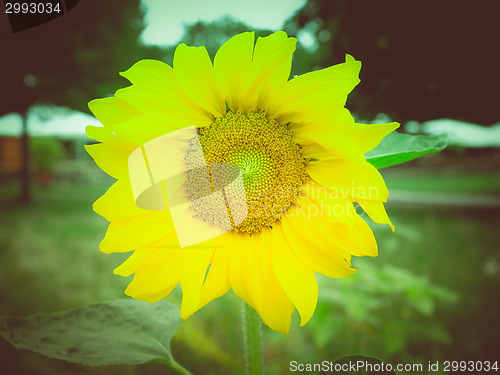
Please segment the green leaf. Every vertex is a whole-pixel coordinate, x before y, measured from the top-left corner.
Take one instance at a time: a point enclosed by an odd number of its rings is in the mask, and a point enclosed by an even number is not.
[[[153,304],[129,299],[120,299],[82,308],[44,315],[38,315],[25,318],[6,316],[0,316],[0,334],[15,347],[29,350],[40,353],[49,357],[92,366],[119,364],[138,364],[161,358],[175,367],[170,347],[170,342],[180,323],[179,312],[176,306],[164,301],[157,302]]]
[[[348,356],[341,358],[334,362],[333,367],[335,369],[341,366],[341,371],[335,371],[334,374],[339,375],[357,374],[372,375],[397,375],[391,365],[375,358],[358,355]]]
[[[378,169],[403,163],[425,155],[438,152],[444,149],[447,146],[448,134],[434,135],[412,135],[393,132],[384,138],[376,148],[365,154],[366,160]]]

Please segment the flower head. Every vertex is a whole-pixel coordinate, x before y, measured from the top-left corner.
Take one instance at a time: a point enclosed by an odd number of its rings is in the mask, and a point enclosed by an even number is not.
[[[135,298],[152,302],[165,298],[179,283],[183,292],[181,315],[185,319],[210,301],[231,289],[258,312],[267,326],[282,333],[288,332],[293,311],[297,308],[303,325],[312,317],[316,306],[318,290],[315,273],[337,278],[353,274],[357,270],[351,266],[351,256],[377,256],[377,246],[370,228],[357,213],[353,203],[358,203],[375,222],[391,224],[383,205],[389,194],[379,172],[365,160],[364,154],[375,147],[381,139],[398,127],[397,123],[367,125],[355,123],[349,111],[344,108],[347,96],[357,84],[361,63],[347,54],[345,63],[289,79],[296,39],[281,31],[254,41],[254,33],[242,33],[231,38],[218,50],[213,65],[205,48],[179,45],[175,51],[173,67],[158,61],[142,59],[123,74],[133,85],[117,91],[113,97],[94,100],[88,106],[105,127],[87,127],[87,134],[101,143],[87,146],[87,150],[101,168],[117,180],[104,195],[95,202],[94,210],[111,222],[100,247],[104,253],[135,251],[115,272],[121,276],[135,275],[125,293]],[[131,155],[144,156],[144,176],[154,174],[149,146],[161,137],[195,126],[195,134],[176,162],[185,173],[170,196],[164,179],[155,187],[165,209],[151,209],[140,202],[136,186],[140,173],[131,168]],[[181,201],[189,203],[190,220],[226,229],[204,242],[181,247],[181,231],[177,225],[173,201],[178,193]],[[237,179],[243,181],[217,202],[206,198]],[[235,174],[225,167],[218,178],[213,165],[233,166]],[[223,215],[215,214],[213,208],[218,203],[228,218],[224,224]],[[240,206],[231,205],[231,198],[239,195]],[[201,151],[205,164],[200,167],[197,156]],[[196,230],[187,228],[187,237],[197,235]],[[202,193],[203,183],[212,188],[208,193]],[[227,181],[219,187],[217,181]]]

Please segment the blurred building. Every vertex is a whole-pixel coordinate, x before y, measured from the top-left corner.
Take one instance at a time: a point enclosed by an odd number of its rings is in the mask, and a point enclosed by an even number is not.
[[[93,116],[67,109],[45,110],[42,117],[34,111],[29,112],[27,120],[31,154],[30,159],[31,168],[33,173],[50,168],[50,173],[54,175],[54,178],[66,180],[79,180],[86,179],[92,174],[89,169],[94,170],[94,165],[83,146],[91,141],[85,134],[86,125],[102,126]],[[0,118],[0,180],[10,180],[18,175],[22,167],[21,145],[22,127],[22,118],[19,114],[11,113]],[[58,161],[49,166],[50,158]]]
[[[0,135],[0,176],[5,175],[11,175],[15,174],[19,172],[21,168],[21,143],[19,137],[4,135]]]

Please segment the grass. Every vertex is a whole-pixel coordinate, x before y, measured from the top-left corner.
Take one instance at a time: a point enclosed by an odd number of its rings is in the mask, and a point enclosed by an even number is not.
[[[309,324],[299,329],[296,315],[290,335],[283,336],[265,329],[265,354],[270,373],[287,374],[290,360],[307,362],[314,358],[332,360],[349,347],[347,354],[372,354],[391,361],[412,358],[421,360],[482,359],[495,360],[498,332],[496,317],[500,309],[497,297],[500,291],[500,264],[498,230],[500,223],[499,211],[493,209],[453,208],[438,210],[433,208],[411,209],[388,205],[388,211],[397,229],[395,233],[378,225],[374,226],[381,253],[376,259],[358,260],[360,279],[333,280],[327,287],[358,298],[346,305],[343,299],[320,306]],[[28,315],[36,313],[51,312],[116,298],[124,298],[123,292],[130,279],[114,276],[111,271],[126,258],[127,254],[103,254],[98,251],[98,245],[106,230],[107,222],[91,211],[91,203],[107,189],[103,186],[57,185],[50,189],[35,189],[35,203],[24,207],[11,206],[8,202],[17,193],[14,186],[0,186],[0,304],[0,314]],[[240,311],[239,301],[231,292],[209,304],[182,324],[173,344],[173,351],[178,361],[194,372],[203,374],[242,373],[241,331],[237,329]],[[8,374],[167,374],[172,372],[157,363],[135,366],[113,366],[105,368],[89,368],[48,359],[38,354],[13,349],[5,340],[0,340],[0,361]],[[421,280],[420,287],[401,289],[398,295],[389,294],[385,296],[367,291],[363,275],[369,275],[368,265],[375,271],[389,266],[401,269]],[[490,175],[471,183],[446,177],[439,181],[420,179],[407,175],[393,182],[388,178],[390,186],[445,189],[456,185],[477,191],[495,191],[497,180]],[[412,295],[424,295],[434,285],[459,296],[455,302],[434,300],[429,314],[411,308]],[[434,324],[443,326],[449,337],[449,341],[434,339],[410,329]],[[397,333],[408,338],[399,351],[390,352],[390,345],[397,347]],[[177,290],[169,299],[175,303],[179,302],[181,294]],[[318,339],[318,331],[331,332],[324,338]],[[376,301],[375,305],[363,304],[370,298]],[[328,321],[339,323],[326,330]],[[391,331],[394,337],[392,344],[388,341]],[[353,308],[355,303],[360,304],[357,313]],[[326,339],[324,347],[318,343]],[[369,309],[369,313],[363,314],[363,309]]]
[[[500,194],[500,173],[496,172],[477,172],[473,173],[469,172],[451,171],[438,172],[406,169],[382,170],[382,174],[387,178],[387,187],[391,190],[426,191],[449,192],[472,193],[496,193]]]
[[[59,184],[49,189],[34,189],[34,203],[28,206],[17,206],[10,203],[17,194],[14,186],[0,186],[0,242],[0,314],[24,316],[41,313],[48,313],[118,298],[127,298],[123,292],[131,279],[115,276],[111,271],[127,258],[129,254],[103,254],[98,251],[99,243],[104,236],[108,222],[92,211],[92,202],[106,191],[106,187],[97,185],[84,186]],[[191,319],[179,329],[173,349],[180,362],[189,363],[197,353],[199,363],[213,369],[209,373],[219,373],[228,366],[239,367],[241,360],[238,352],[235,357],[225,353],[223,348],[232,346],[231,340],[238,340],[231,334],[223,337],[215,330],[204,322],[205,317],[214,322],[220,314],[210,305],[203,313],[204,318],[197,316]],[[3,363],[2,369],[11,368],[13,372],[38,374],[40,363],[44,363],[50,373],[67,374],[108,373],[103,369],[90,369],[49,359],[27,351],[16,351],[0,337],[0,359]],[[140,374],[169,373],[161,364],[149,364],[139,367],[119,366],[118,374]],[[235,296],[230,294],[222,299],[222,306],[239,306]],[[237,325],[238,314],[226,314],[225,320]],[[179,305],[180,295],[178,290],[168,299]],[[195,364],[194,370],[200,370]]]
[[[91,212],[91,203],[104,189],[95,188],[62,187],[52,190],[35,190],[34,205],[19,207],[3,207],[0,219],[0,245],[3,250],[0,276],[16,287],[2,290],[8,300],[18,300],[16,304],[4,304],[1,313],[24,314],[72,307],[79,304],[95,303],[105,299],[121,297],[117,291],[125,285],[124,280],[115,278],[106,271],[118,265],[125,257],[120,254],[108,257],[95,251],[106,229],[106,221]]]

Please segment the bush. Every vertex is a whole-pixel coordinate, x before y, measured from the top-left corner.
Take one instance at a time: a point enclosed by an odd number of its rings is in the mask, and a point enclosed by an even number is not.
[[[30,159],[32,170],[37,172],[42,171],[49,172],[53,170],[54,165],[63,155],[63,148],[59,140],[54,138],[41,137],[39,138],[32,138],[30,141]]]

